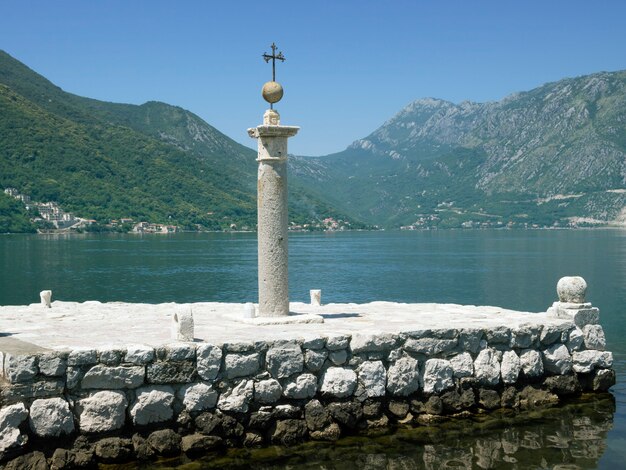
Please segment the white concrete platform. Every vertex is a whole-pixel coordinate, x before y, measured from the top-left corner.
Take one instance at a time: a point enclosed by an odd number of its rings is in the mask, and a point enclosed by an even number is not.
[[[322,316],[325,323],[307,323],[268,325],[242,322],[245,304],[221,303],[199,303],[185,304],[193,309],[195,328],[195,340],[217,344],[238,342],[289,339],[304,337],[359,333],[399,333],[430,329],[515,327],[525,325],[563,324],[568,320],[548,316],[545,312],[539,313],[519,312],[496,307],[447,304],[406,304],[386,302],[375,302],[366,304],[332,304],[317,306],[301,303],[290,303],[290,310],[295,313]],[[143,344],[154,347],[173,342],[170,335],[172,315],[181,305],[172,303],[154,305],[144,304],[86,302],[82,303],[55,301],[50,309],[38,304],[26,306],[0,306],[0,351],[12,349],[18,344],[22,350],[32,346],[33,350],[41,348],[60,350],[86,347],[125,346],[132,344]]]

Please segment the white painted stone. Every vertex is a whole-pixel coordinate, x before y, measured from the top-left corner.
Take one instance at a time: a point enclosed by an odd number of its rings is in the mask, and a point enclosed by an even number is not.
[[[357,376],[354,370],[341,367],[330,367],[322,374],[320,391],[324,394],[330,395],[339,398],[347,397],[352,395],[356,387],[357,380]]]
[[[321,290],[319,289],[311,289],[310,292],[311,305],[316,306],[321,306]]]
[[[59,377],[64,375],[67,367],[67,360],[65,356],[61,353],[47,353],[40,356],[38,363],[40,373],[47,376]]]
[[[13,447],[18,447],[25,444],[27,440],[26,436],[21,434],[19,427],[28,417],[28,411],[23,403],[17,403],[0,409],[0,454],[6,450]]]
[[[293,378],[288,382],[284,384],[283,394],[286,398],[295,399],[302,399],[314,397],[317,391],[317,377],[310,373],[304,373]]]
[[[501,364],[501,373],[502,381],[506,384],[512,384],[517,382],[518,377],[521,370],[521,363],[520,358],[514,350],[508,350],[503,353]]]
[[[322,367],[328,355],[328,352],[324,350],[307,350],[304,355],[304,359],[306,367],[311,371],[315,372],[319,371]]]
[[[154,359],[154,350],[152,347],[145,345],[138,344],[127,346],[126,351],[124,358],[124,362],[136,365],[146,365]]]
[[[5,379],[12,383],[25,382],[34,378],[38,374],[37,357],[33,355],[15,355],[6,353],[4,356],[4,375]]]
[[[178,307],[176,311],[172,314],[171,337],[173,340],[184,341],[194,341],[194,322],[192,310],[188,307]]]
[[[304,363],[304,357],[299,345],[295,344],[288,344],[280,346],[276,346],[269,349],[266,354],[266,359],[267,369],[273,377],[278,379],[285,378],[302,371]]]
[[[233,388],[222,393],[219,398],[217,406],[220,410],[225,411],[244,413],[248,411],[249,404],[254,395],[254,382],[251,380],[243,380]]]
[[[135,425],[147,425],[153,423],[158,423],[170,420],[173,416],[174,391],[172,387],[164,385],[158,386],[150,386],[137,389],[136,394],[136,398],[130,409],[129,413]]]
[[[278,401],[283,393],[283,389],[280,383],[274,377],[266,380],[262,380],[255,383],[254,388],[254,398],[258,403],[265,404],[272,404]]]
[[[69,353],[67,365],[72,366],[78,366],[95,364],[97,361],[97,354],[95,349],[89,348],[78,348],[73,350]]]
[[[604,369],[612,367],[613,363],[613,357],[612,352],[591,350],[584,350],[586,351],[574,352],[573,355],[573,368],[576,373],[588,373],[597,368],[602,368]]]
[[[220,368],[222,357],[222,349],[209,343],[203,343],[197,347],[196,353],[197,361],[197,371],[199,376],[204,380],[213,381],[217,376]]]
[[[260,365],[259,353],[253,353],[251,354],[226,354],[224,361],[225,367],[225,376],[230,379],[240,377],[250,376],[258,372]]]
[[[500,365],[497,352],[491,348],[487,348],[480,351],[474,363],[474,367],[475,375],[479,382],[484,385],[495,386],[500,382]]]
[[[390,394],[398,396],[407,396],[419,389],[419,365],[416,359],[409,357],[402,357],[389,367],[387,374],[387,390]]]
[[[582,329],[584,337],[584,343],[586,348],[592,350],[598,350],[602,351],[606,349],[606,340],[605,335],[603,329],[600,325],[587,325]]]
[[[51,308],[52,291],[50,290],[44,290],[40,292],[40,301],[42,306],[46,308]]]
[[[422,381],[423,383],[423,391],[427,394],[439,393],[453,387],[454,383],[453,376],[454,372],[449,360],[436,359],[426,359]]]
[[[357,371],[358,381],[356,393],[355,393],[358,399],[363,400],[367,398],[380,397],[385,395],[387,376],[387,372],[382,362],[383,361],[365,361],[358,366]]]
[[[464,352],[455,356],[450,359],[450,363],[453,369],[455,377],[459,378],[472,376],[474,373],[474,366],[472,356],[468,352]]]
[[[556,344],[543,351],[543,359],[544,369],[548,372],[563,375],[568,374],[572,369],[572,357],[564,344]]]
[[[243,318],[255,318],[256,316],[256,310],[254,304],[250,302],[249,302],[245,304],[244,303],[243,314]]]
[[[582,349],[584,342],[584,333],[580,328],[576,327],[569,333],[567,342],[566,344],[570,352],[578,351]]]
[[[581,276],[567,276],[560,279],[557,284],[557,292],[560,302],[577,303],[584,303],[586,294],[587,286],[586,282]]]
[[[543,374],[543,361],[541,357],[541,353],[534,349],[525,349],[520,355],[520,364],[525,376],[531,378],[541,377]]]
[[[74,430],[74,421],[72,413],[67,402],[61,398],[47,398],[45,399],[35,399],[31,405],[29,413],[29,421],[31,430],[39,437],[58,437],[64,434],[71,434]]]
[[[210,384],[202,383],[195,383],[182,386],[177,393],[178,397],[183,403],[186,409],[191,412],[203,411],[215,408],[218,398],[218,393]]]
[[[100,391],[91,394],[87,397],[76,401],[75,408],[78,418],[80,431],[89,433],[106,432],[116,430],[124,426],[128,403],[125,393],[118,391]]]
[[[123,366],[111,367],[100,364],[97,364],[88,370],[84,376],[81,383],[81,387],[85,389],[117,389],[136,388],[140,386],[144,383],[145,373],[145,368],[142,366]]]
[[[386,352],[396,347],[398,342],[398,336],[393,334],[374,333],[356,333],[352,335],[350,342],[350,347],[353,354],[358,354],[366,352]]]

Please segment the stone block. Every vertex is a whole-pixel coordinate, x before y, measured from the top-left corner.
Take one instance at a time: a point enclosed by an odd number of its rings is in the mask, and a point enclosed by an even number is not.
[[[194,380],[196,371],[194,363],[190,361],[167,361],[163,362],[159,361],[146,365],[146,374],[147,382],[157,384],[184,383],[188,383]]]
[[[334,334],[328,336],[326,340],[326,348],[330,351],[342,349],[346,349],[349,345],[349,340],[350,340],[349,336],[345,335],[338,334]]]
[[[108,347],[97,350],[97,354],[98,362],[105,365],[112,366],[116,366],[120,364],[122,356],[122,351],[114,347]]]
[[[576,327],[569,333],[566,344],[571,354],[572,352],[581,350],[584,344],[584,333],[580,328]]]
[[[67,402],[61,398],[46,398],[44,399],[38,399],[34,400],[30,407],[29,416],[29,421],[30,427],[34,434],[40,437],[57,437],[70,434],[74,431],[74,418]]]
[[[317,391],[317,379],[315,375],[308,373],[304,373],[294,377],[293,377],[284,383],[283,394],[286,398],[295,399],[305,399],[314,397]]]
[[[542,357],[541,353],[539,351],[532,349],[528,349],[522,351],[520,355],[520,363],[521,369],[525,376],[529,378],[537,378],[543,376],[544,372]]]
[[[419,364],[416,359],[409,357],[404,357],[399,359],[389,367],[387,374],[387,390],[391,395],[400,396],[407,396],[413,393],[419,389]]]
[[[145,345],[131,345],[127,347],[126,352],[124,356],[124,362],[136,365],[145,365],[152,361],[155,356],[155,352],[153,348],[149,346]]]
[[[222,349],[209,343],[203,343],[197,347],[196,353],[197,367],[197,374],[204,380],[211,381],[216,379],[220,369],[222,357]]]
[[[65,384],[68,389],[72,390],[79,387],[81,381],[85,374],[85,371],[80,367],[73,367],[69,366],[66,370]]]
[[[96,364],[97,362],[97,353],[95,349],[83,348],[78,348],[70,352],[68,356],[68,362],[67,362],[69,366],[80,366]]]
[[[454,386],[453,376],[454,372],[449,360],[436,359],[426,359],[422,380],[424,393],[428,394],[439,393],[449,389]]]
[[[539,338],[540,334],[541,327],[528,325],[515,329],[511,330],[510,347],[520,349],[530,348],[537,339]]]
[[[243,380],[234,387],[222,393],[219,398],[217,406],[220,410],[225,411],[243,413],[248,411],[249,404],[254,395],[254,382],[251,380]]]
[[[602,326],[598,325],[590,324],[592,325],[587,325],[582,329],[584,337],[584,343],[586,348],[590,350],[597,350],[604,351],[606,348],[606,340],[604,332]]]
[[[586,351],[574,352],[573,355],[573,368],[576,373],[588,373],[597,368],[607,369],[613,366],[613,357],[612,353],[607,351],[585,350]]]
[[[521,362],[519,357],[515,351],[510,350],[504,352],[501,363],[501,373],[502,381],[506,384],[512,384],[516,382],[518,378],[519,374],[521,370]]]
[[[85,374],[81,382],[81,387],[85,389],[113,389],[136,388],[142,385],[144,382],[145,371],[143,366],[121,366],[113,367],[97,364],[88,370]]]
[[[320,371],[325,361],[328,356],[328,352],[324,350],[307,350],[304,355],[304,362],[306,366],[310,371],[315,372]]]
[[[503,326],[497,326],[492,328],[487,329],[485,332],[486,339],[489,345],[502,344],[510,345],[511,337],[511,331],[509,327]]]
[[[477,353],[480,348],[480,343],[483,338],[484,334],[482,330],[478,329],[473,329],[469,328],[467,329],[461,329],[459,336],[459,346],[461,350],[469,352],[473,354]]]
[[[233,353],[231,354],[226,354],[224,362],[225,364],[225,376],[229,379],[254,375],[258,372],[260,365],[259,353],[243,354]]]
[[[454,372],[454,377],[459,378],[465,377],[469,377],[473,376],[474,372],[474,366],[472,356],[468,352],[464,352],[455,356],[450,359],[450,364]]]
[[[19,427],[28,417],[28,411],[22,402],[0,409],[0,455],[9,448],[18,447],[24,445],[27,441],[26,436],[21,434]]]
[[[131,439],[127,439],[116,437],[109,437],[99,440],[96,444],[94,450],[98,459],[104,463],[117,463],[126,462],[132,459],[133,453],[133,447]]]
[[[308,402],[305,406],[305,421],[309,430],[312,431],[316,431],[324,429],[332,423],[331,417],[329,411],[317,400],[315,399]]]
[[[196,345],[194,344],[175,342],[177,343],[170,343],[164,346],[163,356],[163,360],[172,361],[190,361],[196,359]]]
[[[563,332],[570,327],[561,323],[560,325],[544,325],[539,337],[540,344],[544,346],[549,346],[560,340]]]
[[[345,364],[348,358],[348,355],[347,350],[343,349],[345,350],[338,350],[329,352],[328,358],[334,365],[339,366]]]
[[[142,387],[136,390],[136,398],[131,407],[129,413],[132,420],[135,425],[143,426],[149,424],[169,421],[173,416],[174,391],[172,387],[163,385],[150,386]]]
[[[252,341],[240,341],[235,343],[227,342],[223,343],[223,348],[225,352],[234,353],[242,353],[251,352],[257,350],[255,343]]]
[[[320,391],[324,394],[339,398],[351,396],[354,392],[357,382],[357,376],[354,370],[340,367],[331,367],[326,370],[322,376],[321,381]]]
[[[458,343],[458,339],[444,339],[426,337],[417,339],[410,338],[405,341],[404,348],[405,350],[430,356],[454,349]]]
[[[387,372],[382,362],[383,361],[365,361],[358,366],[357,371],[357,388],[355,394],[358,400],[363,401],[368,398],[381,397],[385,395],[387,378]]]
[[[27,382],[33,379],[38,373],[37,356],[33,355],[15,355],[7,353],[4,354],[3,369],[4,378],[11,383]]]
[[[276,379],[270,378],[271,379],[262,380],[255,383],[254,388],[254,398],[256,402],[263,404],[272,404],[278,401],[282,395],[283,389],[280,383]]]
[[[325,340],[323,336],[316,334],[306,333],[302,335],[302,348],[307,349],[318,350],[324,348]]]
[[[498,356],[495,350],[491,348],[487,348],[480,351],[474,362],[474,366],[475,376],[479,383],[483,385],[494,386],[499,384],[500,380],[500,363],[498,360]]]
[[[182,386],[178,391],[178,396],[187,410],[190,412],[205,411],[216,407],[218,397],[218,393],[210,384],[204,383],[195,383]]]
[[[86,398],[79,399],[75,403],[75,408],[78,418],[80,431],[90,433],[98,433],[112,431],[122,428],[125,424],[126,410],[128,403],[126,396],[123,392],[117,391],[100,391],[89,394]]]
[[[180,454],[181,446],[181,436],[171,429],[161,429],[151,433],[146,440],[148,445],[160,456],[171,457],[176,456]]]
[[[389,333],[382,333],[374,334],[370,333],[364,334],[356,333],[352,335],[350,342],[350,347],[353,354],[357,354],[367,352],[386,352],[394,348],[398,345],[399,340],[399,336]]]
[[[562,344],[556,344],[550,347],[549,347],[543,351],[543,362],[545,371],[555,374],[565,375],[571,372],[573,363],[572,362],[572,358],[566,346]]]
[[[67,368],[67,354],[55,352],[53,353],[47,353],[40,356],[38,365],[39,367],[39,371],[42,375],[54,377],[64,376]]]
[[[268,350],[266,354],[266,359],[267,369],[273,377],[278,379],[288,377],[294,374],[299,373],[303,370],[304,360],[303,354],[299,345],[295,344],[288,344],[283,346],[273,347]]]
[[[65,383],[62,379],[49,379],[28,383],[19,383],[4,387],[0,387],[0,401],[5,405],[23,401],[28,399],[52,397],[62,395],[64,391]]]

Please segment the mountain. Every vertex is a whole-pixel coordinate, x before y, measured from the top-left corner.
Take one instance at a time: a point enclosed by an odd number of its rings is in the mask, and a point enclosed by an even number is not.
[[[323,157],[295,160],[292,166],[297,178],[344,210],[371,223],[393,226],[403,225],[448,227],[513,224],[560,225],[588,223],[625,222],[626,215],[626,71],[604,72],[550,83],[527,92],[517,93],[497,102],[482,103],[466,102],[458,104],[431,98],[414,101],[367,137],[356,141],[343,152]]]
[[[160,102],[149,102],[140,106],[103,102],[67,93],[4,52],[0,50],[0,188],[13,187],[39,201],[52,201],[78,216],[105,223],[112,219],[126,218],[176,224],[193,229],[198,225],[210,229],[219,229],[232,225],[255,227],[256,223],[256,152],[235,142],[189,111]],[[290,187],[290,220],[300,223],[315,223],[326,217],[348,218],[294,182]],[[24,213],[13,210],[14,227],[23,227]],[[7,212],[13,207],[0,200],[0,208]]]

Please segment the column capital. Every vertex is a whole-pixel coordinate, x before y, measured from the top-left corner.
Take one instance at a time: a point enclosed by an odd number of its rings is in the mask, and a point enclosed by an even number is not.
[[[274,137],[282,137],[286,138],[291,137],[296,135],[300,128],[301,127],[295,126],[269,125],[260,125],[254,128],[249,128],[248,131],[249,136],[253,138]]]

